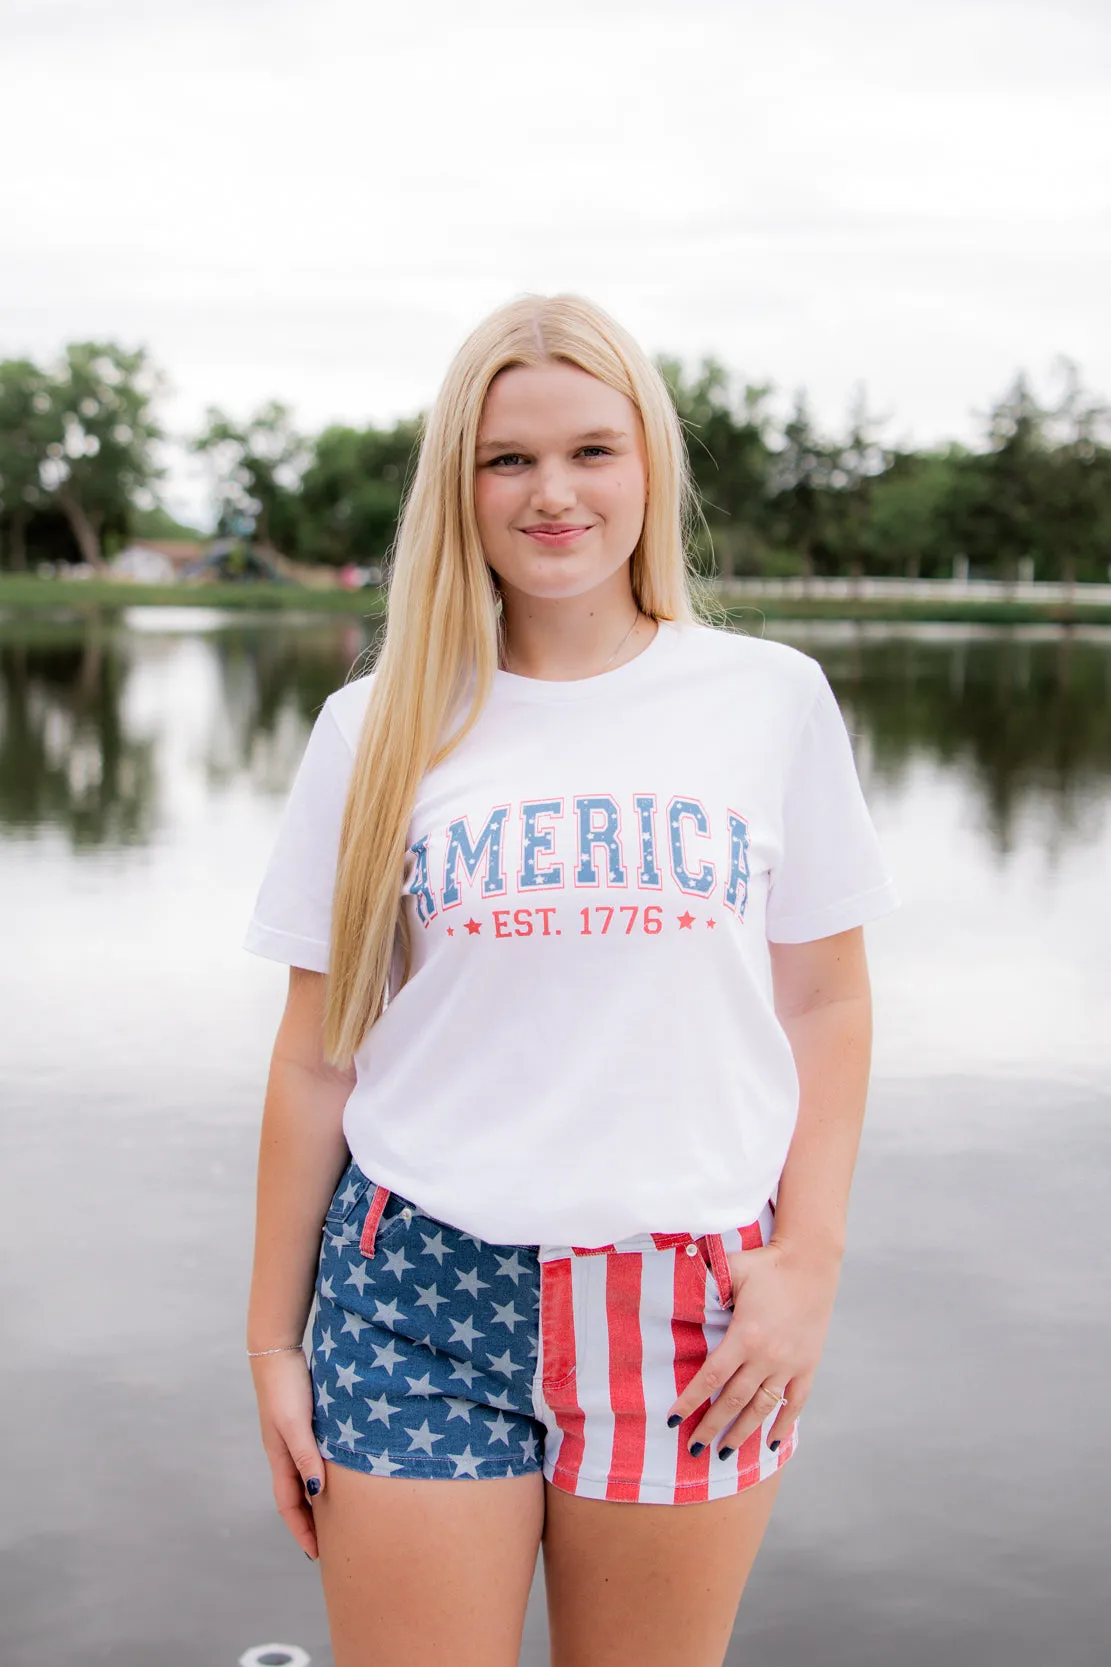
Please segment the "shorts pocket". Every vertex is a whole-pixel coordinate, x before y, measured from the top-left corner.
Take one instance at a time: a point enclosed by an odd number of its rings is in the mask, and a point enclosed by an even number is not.
[[[575,1377],[577,1360],[584,1352],[586,1322],[581,1285],[576,1315],[574,1261],[570,1256],[540,1262],[540,1315],[542,1358],[541,1382],[544,1395],[552,1405],[552,1395],[571,1384]]]
[[[721,1233],[704,1235],[697,1241],[705,1264],[713,1275],[719,1300],[724,1309],[732,1311],[734,1303],[731,1271]]]
[[[325,1236],[343,1242],[352,1242],[358,1238],[353,1219],[371,1184],[369,1179],[351,1158],[336,1187],[323,1222],[323,1232]]]

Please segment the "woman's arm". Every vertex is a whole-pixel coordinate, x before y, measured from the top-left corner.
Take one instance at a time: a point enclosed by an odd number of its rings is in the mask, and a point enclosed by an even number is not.
[[[778,1447],[807,1399],[824,1342],[839,1279],[851,1182],[860,1140],[870,1068],[872,1029],[871,1001],[862,927],[803,944],[770,943],[776,1012],[791,1045],[799,1081],[799,1108],[795,1130],[779,1184],[773,1233],[766,1247],[729,1256],[734,1286],[734,1314],[726,1335],[671,1409],[685,1418],[710,1396],[716,1397],[690,1438],[690,1445],[707,1444],[728,1427],[723,1445],[735,1450],[771,1413],[775,1401],[762,1386],[784,1389],[788,1395],[768,1439]]]
[[[322,1060],[324,975],[291,967],[287,1001],[274,1046],[264,1107],[259,1154],[254,1262],[247,1320],[247,1349],[260,1350],[301,1343],[312,1301],[323,1218],[349,1156],[342,1130],[343,1110],[354,1083],[354,1072],[339,1072]],[[251,1359],[263,1444],[271,1467],[275,1502],[291,1533],[311,1558],[317,1555],[317,1543],[309,1495],[323,1488],[326,1472],[314,1437],[311,1375],[304,1353],[298,1347]]]
[[[872,1008],[862,926],[827,938],[803,944],[770,944],[776,1013],[791,1045],[799,1081],[799,1109],[795,1131],[779,1184],[772,1241],[816,1262],[838,1262],[843,1254],[849,1193],[860,1140],[871,1062]]]
[[[355,1080],[354,1069],[343,1073],[324,1063],[322,1047],[325,975],[291,966],[287,1001],[274,1044],[261,1126],[257,1189],[255,1249],[247,1325],[247,1349],[258,1350],[301,1342],[311,1306],[323,1218],[349,1155],[342,1130],[343,1112]]]

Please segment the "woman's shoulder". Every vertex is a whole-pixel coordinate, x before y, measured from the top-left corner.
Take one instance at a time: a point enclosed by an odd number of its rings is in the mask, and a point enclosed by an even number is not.
[[[373,670],[347,682],[327,697],[321,710],[321,717],[328,716],[354,753],[356,749],[375,674]]]
[[[814,657],[787,643],[751,634],[741,629],[713,625],[700,621],[685,629],[689,652],[703,664],[719,671],[725,677],[734,676],[757,680],[766,695],[778,693],[805,698],[812,697],[825,677],[822,667]]]

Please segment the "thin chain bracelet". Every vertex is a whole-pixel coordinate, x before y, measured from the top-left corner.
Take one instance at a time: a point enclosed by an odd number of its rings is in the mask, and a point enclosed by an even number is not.
[[[252,1358],[275,1353],[293,1350],[303,1350],[303,1344],[299,1343],[297,1344],[276,1346],[278,1347],[260,1351],[246,1351],[248,1357]]]

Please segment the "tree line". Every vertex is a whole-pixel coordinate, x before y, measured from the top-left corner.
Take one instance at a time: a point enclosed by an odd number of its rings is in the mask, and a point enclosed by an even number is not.
[[[950,576],[955,566],[987,577],[1107,580],[1111,561],[1111,407],[1085,387],[1071,361],[1058,362],[1049,394],[1040,395],[1023,373],[979,417],[976,441],[915,449],[885,438],[887,422],[870,413],[862,393],[855,397],[839,433],[817,423],[804,392],[784,407],[772,385],[748,383],[712,356],[692,368],[664,355],[657,360],[682,419],[704,519],[696,538],[700,567],[723,576],[846,575]],[[128,350],[113,342],[79,342],[44,366],[27,359],[0,360],[0,567],[18,571],[43,561],[81,561],[97,569],[132,536],[196,535],[172,522],[158,502],[169,437],[157,415],[166,380],[144,349]],[[235,537],[305,564],[383,566],[388,554],[424,418],[419,414],[382,428],[333,424],[310,436],[299,431],[289,407],[275,399],[243,423],[210,406],[198,432],[178,439],[209,462],[218,510],[217,535]]]

